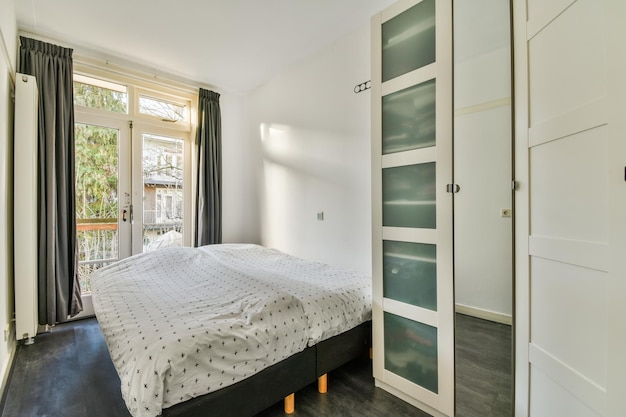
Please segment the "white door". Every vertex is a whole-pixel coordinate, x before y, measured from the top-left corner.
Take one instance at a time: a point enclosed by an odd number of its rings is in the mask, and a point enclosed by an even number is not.
[[[80,114],[75,125],[76,195],[76,217],[78,256],[78,273],[84,307],[83,311],[77,318],[93,315],[90,282],[89,278],[92,272],[106,265],[131,255],[132,209],[130,163],[130,129],[127,121],[112,119],[90,114]]]
[[[624,50],[626,10],[622,1],[598,0],[520,0],[514,2],[516,90],[516,125],[517,163],[521,177],[517,232],[517,275],[516,416],[624,416],[623,395],[626,390],[626,329],[625,325],[626,268],[624,261],[626,250],[626,184],[625,179],[626,149],[624,137],[626,106],[624,101],[626,57]]]
[[[132,201],[133,209],[132,254],[155,250],[161,247],[176,245],[190,245],[190,221],[190,217],[183,214],[190,212],[190,190],[183,185],[192,183],[189,178],[190,170],[184,168],[190,166],[190,143],[187,132],[161,128],[142,123],[134,123],[132,144],[133,174]]]
[[[452,195],[445,190],[452,181],[452,1],[436,0],[408,0],[398,2],[372,18],[372,98],[373,294],[374,374],[376,385],[400,397],[435,416],[452,416],[454,412],[454,302],[452,268]]]

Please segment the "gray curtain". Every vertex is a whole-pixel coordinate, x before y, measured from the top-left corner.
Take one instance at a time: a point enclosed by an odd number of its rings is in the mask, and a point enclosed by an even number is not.
[[[39,91],[38,168],[39,185],[38,194],[39,206],[38,215],[39,265],[38,281],[39,323],[51,325],[66,321],[69,316],[74,316],[82,310],[82,304],[77,274],[75,200],[74,119],[73,92],[73,65],[72,56],[73,50],[32,39],[21,37],[19,71],[36,77]]]
[[[196,209],[196,227],[194,239],[194,246],[222,243],[222,207],[221,148],[221,117],[218,93],[200,88],[198,107],[198,120],[196,142],[198,151]]]

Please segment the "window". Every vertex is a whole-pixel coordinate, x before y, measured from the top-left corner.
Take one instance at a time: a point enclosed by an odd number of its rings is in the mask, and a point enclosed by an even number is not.
[[[74,104],[77,106],[82,106],[109,111],[121,113],[127,113],[128,109],[128,94],[126,86],[82,75],[74,74]]]
[[[159,224],[163,226],[164,223],[178,223],[182,218],[182,194],[181,190],[162,188],[156,190],[156,214],[154,224],[152,225]]]
[[[188,108],[183,104],[178,104],[161,99],[151,97],[140,94],[139,97],[139,111],[141,114],[153,116],[165,122],[179,122],[188,120]]]

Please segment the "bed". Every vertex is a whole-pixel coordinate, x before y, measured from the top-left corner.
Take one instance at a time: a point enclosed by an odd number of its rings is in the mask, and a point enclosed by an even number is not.
[[[94,308],[114,364],[120,377],[122,396],[133,417],[214,415],[251,416],[304,387],[368,348],[370,335],[371,303],[371,279],[366,275],[319,263],[305,261],[274,250],[251,244],[224,244],[195,248],[173,247],[134,256],[103,268],[92,276]]]

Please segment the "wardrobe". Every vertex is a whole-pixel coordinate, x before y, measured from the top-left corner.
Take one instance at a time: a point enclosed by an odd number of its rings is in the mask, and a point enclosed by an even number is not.
[[[466,33],[476,27],[476,13],[465,13],[464,18],[454,21],[455,9],[478,10],[480,6],[460,1],[444,0],[400,0],[372,18],[372,209],[374,376],[377,385],[434,416],[455,416],[455,312],[461,307],[463,312],[508,324],[512,324],[512,186],[509,3],[501,0],[504,23],[497,28],[488,28],[481,36],[486,40],[484,54],[477,48],[468,47]],[[495,133],[487,131],[496,119],[500,122],[499,131],[505,133],[487,146],[502,145],[504,154],[495,187],[503,198],[492,198],[494,186],[484,182],[492,173],[468,168],[485,166],[488,159],[468,137],[494,137]],[[491,269],[498,269],[499,281],[472,281],[463,274],[477,265],[487,265],[486,259],[490,259]],[[492,201],[470,214],[472,204],[466,202],[468,197]],[[490,218],[497,225],[481,232],[480,215]],[[501,79],[493,79],[488,67],[497,64]],[[486,94],[474,91],[486,83],[497,84],[503,88],[483,88]],[[491,252],[479,246],[492,241],[496,242]],[[488,39],[506,43],[503,51]],[[455,296],[455,286],[464,290]],[[478,275],[489,274],[484,267]],[[498,164],[488,161],[491,170]],[[474,56],[461,56],[458,51]]]

